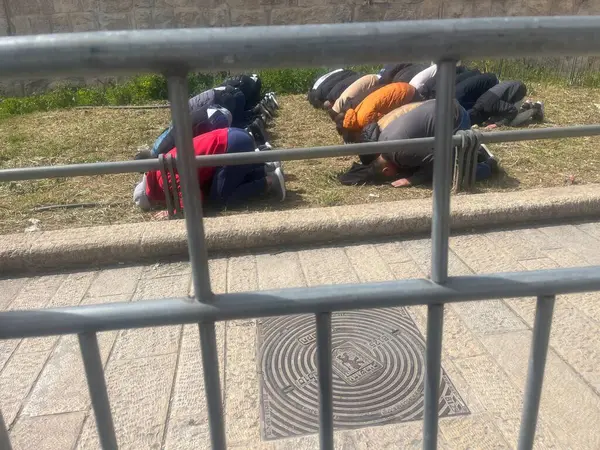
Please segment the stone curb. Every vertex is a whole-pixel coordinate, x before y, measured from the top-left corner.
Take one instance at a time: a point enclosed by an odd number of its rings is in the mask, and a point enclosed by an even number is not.
[[[236,215],[205,219],[208,248],[212,252],[237,252],[269,247],[328,243],[385,237],[423,234],[430,230],[432,203],[430,198],[395,202]],[[153,261],[168,258],[185,257],[187,253],[185,223],[180,220],[168,222],[153,222],[6,235],[0,244],[0,274],[46,270],[60,270],[77,267]],[[512,192],[453,196],[451,228],[455,230],[544,222],[561,219],[600,217],[600,185],[585,185]]]

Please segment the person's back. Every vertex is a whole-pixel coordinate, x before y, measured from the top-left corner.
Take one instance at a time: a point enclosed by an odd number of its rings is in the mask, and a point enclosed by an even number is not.
[[[418,91],[424,100],[435,99],[437,94],[437,81],[438,75],[436,72],[436,75],[425,82],[424,86]],[[470,71],[464,66],[457,66],[456,71],[455,86],[458,86],[459,83],[474,75],[480,74],[479,70],[474,70]]]
[[[360,74],[355,74],[341,80],[333,87],[327,95],[325,104],[324,104],[326,108],[331,108],[342,94],[344,93],[347,88],[363,76]]]
[[[436,99],[423,102],[419,107],[401,116],[390,122],[380,134],[379,141],[386,141],[408,139],[434,136],[435,126],[435,117]]]
[[[195,156],[222,154],[226,153],[229,129],[220,129],[198,136],[193,139],[193,147]],[[170,179],[170,175],[167,175],[168,180],[164,180],[160,170],[154,170],[146,173],[146,187],[145,192],[147,197],[151,203],[160,203],[165,201],[164,185],[167,181],[172,185],[174,191],[181,192],[178,172],[175,175],[175,183]],[[215,171],[216,167],[199,167],[197,171],[201,192],[203,199],[208,194],[213,175]],[[173,148],[167,154],[174,158],[177,158],[177,148]]]
[[[354,109],[348,109],[343,117],[342,128],[348,130],[355,131],[359,131],[368,124],[376,121],[392,110],[415,100],[416,89],[407,83],[393,83],[382,87],[369,95]]]
[[[215,97],[215,93],[214,89],[209,89],[194,96],[189,99],[188,104],[190,112],[192,112],[206,106],[214,104]]]
[[[431,137],[435,136],[436,100],[428,100],[417,108],[399,117],[388,125],[381,133],[379,141],[388,141]],[[410,177],[410,185],[417,185],[430,181],[433,173],[434,145],[427,147],[423,146],[417,149],[403,149],[397,152],[388,154],[386,158],[393,161],[398,168],[406,168],[415,171]],[[468,116],[465,110],[454,100],[453,125],[454,129],[465,127],[464,119]]]
[[[191,112],[192,136],[195,137],[210,132],[217,129],[228,128],[232,125],[232,116],[229,110],[217,105],[206,105]],[[165,154],[175,147],[175,129],[170,125],[159,137],[154,144],[151,153],[151,157],[157,157],[161,154]]]
[[[347,109],[355,107],[374,91],[382,86],[380,75],[370,74],[361,77],[351,84],[337,99],[332,107],[332,112],[336,115],[340,113],[345,113]]]
[[[316,108],[322,108],[324,103],[326,100],[329,93],[338,82],[346,78],[356,74],[354,71],[345,69],[339,69],[329,73],[318,79],[309,92],[307,96],[309,103]]]
[[[404,115],[422,105],[425,102],[416,102],[407,104],[395,109],[384,116],[376,122],[371,123],[365,126],[361,132],[362,142],[373,142],[378,141],[381,133],[387,126],[399,117]]]
[[[393,82],[395,77],[399,72],[408,67],[412,65],[411,63],[395,63],[393,64],[386,64],[383,68],[379,73],[381,77],[382,83],[387,84]]]
[[[496,75],[492,73],[487,73],[469,77],[456,85],[455,93],[457,101],[467,110],[472,108],[480,96],[498,84],[498,79]]]
[[[435,76],[437,72],[437,66],[438,65],[434,64],[416,74],[409,82],[415,89],[420,90],[422,89],[424,85],[427,81]]]
[[[477,69],[472,69],[474,70],[465,70],[465,71],[461,73],[456,75],[455,84],[456,85],[469,78],[481,74],[481,71]]]
[[[226,78],[220,86],[230,86],[239,90],[244,94],[245,102],[245,110],[249,110],[255,106],[260,102],[260,97],[262,86],[262,82],[259,76],[255,74],[249,75],[242,74]]]
[[[404,82],[409,83],[416,75],[424,70],[429,66],[425,64],[412,64],[408,66],[397,72],[392,81],[395,82]]]

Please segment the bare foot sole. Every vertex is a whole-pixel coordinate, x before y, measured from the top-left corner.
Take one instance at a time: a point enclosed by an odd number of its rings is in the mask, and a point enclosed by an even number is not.
[[[168,212],[166,211],[160,211],[152,215],[152,220],[156,220],[156,221],[160,220],[164,220],[168,219]]]

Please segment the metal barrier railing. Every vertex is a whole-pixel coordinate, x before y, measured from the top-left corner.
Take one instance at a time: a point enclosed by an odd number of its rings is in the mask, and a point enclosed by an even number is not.
[[[331,343],[331,311],[423,304],[428,305],[423,449],[437,449],[438,412],[444,303],[510,297],[537,296],[536,314],[518,448],[522,450],[533,448],[555,295],[600,290],[600,267],[455,277],[448,277],[450,202],[452,164],[450,146],[459,144],[462,136],[452,136],[452,115],[456,61],[461,58],[543,55],[583,55],[600,53],[600,17],[481,19],[259,28],[182,30],[93,33],[0,39],[0,77],[86,73],[109,73],[146,70],[166,73],[178,154],[177,161],[184,206],[189,250],[196,301],[183,298],[0,313],[0,339],[77,333],[102,449],[118,448],[96,334],[101,331],[192,323],[198,323],[212,448],[225,450],[226,446],[214,321],[307,313],[316,314],[320,448],[334,449]],[[421,279],[341,286],[330,286],[218,295],[211,291],[199,188],[196,178],[196,167],[393,151],[399,147],[416,148],[435,146],[433,205],[431,280]],[[213,156],[194,159],[186,77],[190,68],[232,69],[269,67],[343,64],[432,59],[439,62],[435,137],[403,141]],[[131,172],[158,169],[158,161],[148,160],[0,170],[0,181]],[[576,127],[499,132],[478,136],[483,143],[596,135],[600,134],[600,126]],[[11,449],[8,430],[0,414],[0,449]]]

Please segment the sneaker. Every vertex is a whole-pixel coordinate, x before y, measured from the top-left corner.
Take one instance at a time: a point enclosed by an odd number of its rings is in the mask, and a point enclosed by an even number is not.
[[[267,172],[267,173],[271,173],[275,171],[277,169],[282,169],[282,166],[280,161],[274,161],[270,162],[266,162],[265,164],[265,168]]]
[[[134,160],[139,160],[152,159],[153,157],[150,149],[142,149],[138,151],[134,157]]]
[[[272,120],[273,118],[273,117],[269,111],[265,107],[262,103],[259,103],[258,106],[261,112],[261,115],[267,118],[265,119],[267,120]]]
[[[496,158],[492,156],[486,161],[491,170],[492,175],[493,174],[497,174],[500,171],[498,162]]]
[[[267,142],[265,144],[259,145],[257,150],[260,151],[265,151],[272,150],[273,147]]]
[[[274,117],[276,113],[275,112],[275,108],[273,108],[272,103],[271,105],[267,99],[263,99],[260,103],[265,110],[272,116]]]
[[[480,144],[480,151],[485,154],[485,159],[495,158],[494,156],[489,149],[485,144]]]
[[[268,134],[265,128],[264,122],[260,119],[255,119],[248,127],[249,131],[251,131],[258,145],[259,144],[266,144],[268,141]]]
[[[543,123],[545,115],[544,107],[543,103],[538,101],[533,104],[533,108],[537,111],[536,112],[532,118],[532,119]]]
[[[275,110],[279,109],[278,105],[274,99],[271,95],[267,94],[264,98],[263,100],[273,111],[277,111]]]
[[[521,105],[520,109],[521,111],[525,111],[531,109],[533,104],[531,100],[527,100]]]
[[[266,94],[272,101],[277,109],[281,108],[276,98],[276,96],[274,92],[270,92]]]
[[[273,172],[269,174],[272,181],[271,186],[271,190],[276,193],[280,201],[284,201],[286,197],[286,192],[285,181],[283,172],[280,168],[276,168]]]
[[[262,111],[260,107],[260,103],[259,103],[250,110],[252,115],[260,115]]]

